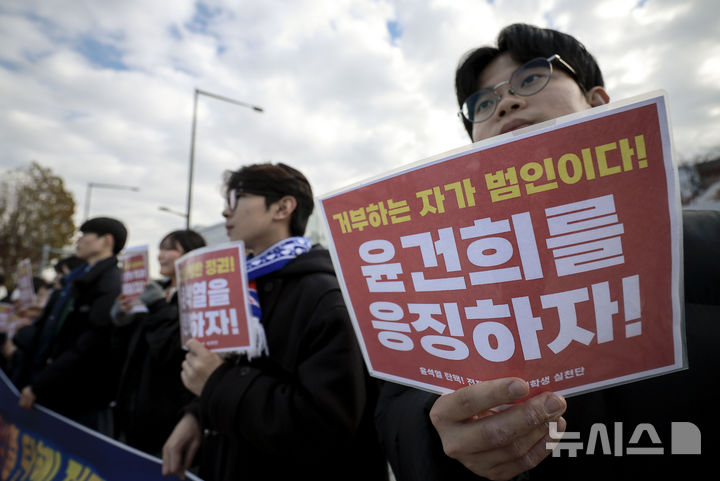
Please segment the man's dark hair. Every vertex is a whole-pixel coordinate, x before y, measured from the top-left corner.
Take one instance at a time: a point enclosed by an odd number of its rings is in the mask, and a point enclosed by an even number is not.
[[[63,265],[67,267],[69,271],[72,271],[81,265],[85,263],[85,261],[75,255],[71,255],[71,256],[63,258],[57,261],[54,266],[54,270],[59,274],[64,274],[63,269],[62,271]]]
[[[79,230],[84,233],[93,233],[99,236],[110,234],[113,238],[113,254],[116,255],[121,251],[125,244],[127,237],[127,231],[123,223],[115,219],[106,217],[98,217],[86,221],[81,225]]]
[[[240,192],[264,196],[266,207],[287,195],[294,197],[298,205],[292,214],[290,224],[290,232],[292,236],[300,236],[304,235],[308,219],[314,208],[313,193],[307,178],[299,171],[283,163],[273,164],[267,163],[244,166],[236,171],[225,171],[225,178],[226,193],[233,189]]]
[[[456,70],[455,84],[457,100],[460,107],[468,97],[478,90],[478,80],[485,68],[495,59],[507,52],[514,61],[523,64],[537,57],[546,58],[558,53],[577,73],[573,77],[581,88],[586,92],[596,86],[604,86],[602,73],[595,59],[578,40],[567,34],[553,30],[519,23],[510,25],[501,30],[497,39],[497,47],[486,46],[471,50],[462,57]],[[472,123],[463,118],[463,124],[472,139]],[[558,61],[553,66],[566,70]]]
[[[185,254],[195,249],[203,247],[207,245],[205,239],[197,232],[193,230],[176,230],[166,235],[162,240],[159,245],[161,249],[175,248],[180,247]]]

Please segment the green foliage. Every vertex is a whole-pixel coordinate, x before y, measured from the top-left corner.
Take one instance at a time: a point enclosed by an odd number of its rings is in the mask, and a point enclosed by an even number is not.
[[[43,246],[47,245],[52,249],[64,249],[70,244],[76,229],[73,219],[75,208],[75,202],[71,194],[65,187],[63,179],[55,174],[48,168],[44,168],[34,161],[29,167],[16,169],[5,173],[0,181],[0,270],[5,273],[8,284],[13,285],[18,262],[25,258],[31,258],[33,273],[38,275],[43,254]]]

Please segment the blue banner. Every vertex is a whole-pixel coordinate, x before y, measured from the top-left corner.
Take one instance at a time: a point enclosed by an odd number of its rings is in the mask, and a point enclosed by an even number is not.
[[[0,481],[108,481],[145,480],[170,481],[180,479],[174,476],[166,477],[161,475],[162,460],[134,449],[76,423],[50,410],[37,405],[32,411],[18,407],[19,392],[0,369]],[[187,472],[186,479],[202,480]]]

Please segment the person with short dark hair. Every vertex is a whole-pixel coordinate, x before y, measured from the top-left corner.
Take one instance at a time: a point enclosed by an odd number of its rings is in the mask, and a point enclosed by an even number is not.
[[[53,268],[57,274],[63,277],[65,276],[85,262],[76,255],[72,255],[61,259],[56,262]]]
[[[81,238],[86,240],[77,240],[76,255],[89,263],[98,258],[106,259],[108,249],[112,256],[116,256],[124,248],[127,238],[127,231],[123,223],[115,219],[106,217],[97,217],[86,221],[80,226]],[[102,245],[97,245],[95,241],[100,241]]]
[[[25,352],[26,361],[30,363],[27,384],[22,389],[18,405],[29,410],[37,402],[89,427],[110,434],[108,403],[113,399],[117,377],[110,354],[111,346],[111,327],[110,310],[121,289],[122,279],[116,256],[124,247],[127,237],[127,230],[121,222],[113,218],[99,217],[84,222],[80,228],[81,235],[76,243],[76,255],[85,262],[66,276],[66,285],[52,305],[48,305],[31,327],[34,331],[28,347],[32,352]]]
[[[255,288],[261,311],[260,323],[266,333],[267,351],[259,357],[236,356],[224,359],[209,351],[195,338],[187,342],[189,352],[183,365],[182,378],[186,387],[200,397],[178,424],[163,448],[163,473],[182,475],[201,443],[200,477],[208,481],[245,479],[386,480],[387,469],[378,444],[372,420],[375,396],[375,382],[368,376],[327,250],[312,245],[302,236],[313,207],[312,190],[304,174],[284,164],[254,164],[226,175],[227,204],[223,212],[230,240],[243,240],[248,254],[248,277]]]
[[[296,199],[297,205],[291,214],[289,228],[291,236],[300,236],[304,235],[308,220],[314,209],[314,202],[311,188],[305,176],[297,170],[283,163],[277,164],[257,164],[245,167],[237,171],[229,171],[225,173],[225,185],[239,194],[246,193],[261,195],[265,198],[265,205],[269,208],[272,203],[276,202],[286,195],[290,195]]]
[[[480,475],[492,479],[611,479],[683,479],[696,473],[715,472],[714,454],[719,447],[716,434],[720,428],[714,404],[707,396],[707,388],[720,368],[714,340],[720,338],[720,258],[717,247],[720,236],[720,212],[696,212],[687,211],[683,214],[686,331],[689,369],[568,398],[547,391],[520,402],[530,392],[527,382],[517,377],[485,381],[441,396],[391,383],[383,384],[375,421],[397,481],[480,479]],[[562,32],[516,23],[501,30],[496,45],[475,49],[462,58],[456,72],[456,91],[464,125],[473,142],[607,103],[610,99],[604,89],[599,66],[578,40]],[[702,456],[674,455],[671,422],[692,422],[702,433]],[[637,427],[646,423],[658,431],[663,442],[660,455],[633,455],[624,450]],[[549,457],[550,423],[555,422],[559,432],[567,430],[581,433],[580,448],[575,456]],[[594,454],[585,454],[596,422],[615,432],[604,438],[595,436]],[[615,452],[613,456],[602,454],[611,437]],[[657,442],[646,438],[635,443],[644,448]],[[515,402],[510,409],[497,409]]]
[[[496,46],[486,46],[470,50],[461,59],[456,70],[455,81],[456,98],[463,113],[461,119],[470,138],[475,141],[501,134],[502,128],[486,132],[482,130],[475,132],[476,128],[491,126],[495,127],[503,119],[508,119],[513,116],[499,110],[497,117],[482,121],[467,118],[470,113],[475,112],[475,108],[467,109],[468,105],[476,106],[480,97],[491,100],[491,106],[498,102],[487,96],[495,89],[478,89],[480,78],[492,64],[503,62],[513,63],[513,67],[519,67],[533,60],[555,57],[547,63],[556,71],[550,75],[555,79],[570,80],[580,89],[575,89],[563,84],[567,88],[561,92],[568,95],[562,99],[554,99],[557,103],[556,108],[563,111],[553,111],[546,108],[536,109],[532,123],[537,123],[585,108],[601,105],[609,102],[609,97],[605,91],[602,73],[595,59],[578,40],[567,34],[550,29],[545,29],[523,24],[514,24],[505,28],[499,33]],[[558,82],[549,83],[542,87],[553,89]],[[516,94],[517,98],[527,97],[529,101],[532,94]],[[484,84],[496,88],[500,88],[495,84]],[[518,110],[520,106],[510,107]],[[484,109],[488,112],[492,109]]]
[[[113,437],[135,448],[156,456],[161,455],[162,446],[183,414],[181,409],[195,397],[183,386],[179,374],[185,354],[181,341],[177,295],[177,281],[175,273],[175,261],[187,252],[206,246],[205,238],[193,230],[176,230],[166,235],[159,244],[158,259],[162,280],[148,282],[139,300],[145,308],[144,312],[133,312],[133,306],[123,296],[119,297],[112,312],[121,370],[113,410]]]

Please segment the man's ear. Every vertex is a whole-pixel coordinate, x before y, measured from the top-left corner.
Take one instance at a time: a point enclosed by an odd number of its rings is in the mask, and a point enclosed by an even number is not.
[[[286,195],[276,202],[273,207],[274,210],[273,217],[276,220],[286,219],[285,218],[289,219],[294,211],[297,207],[297,201],[294,196]]]
[[[603,86],[595,86],[586,93],[586,98],[591,107],[595,107],[609,103],[610,98]]]
[[[114,252],[114,238],[111,233],[110,235],[109,233],[103,235],[103,242],[106,247],[111,251],[109,252]]]

